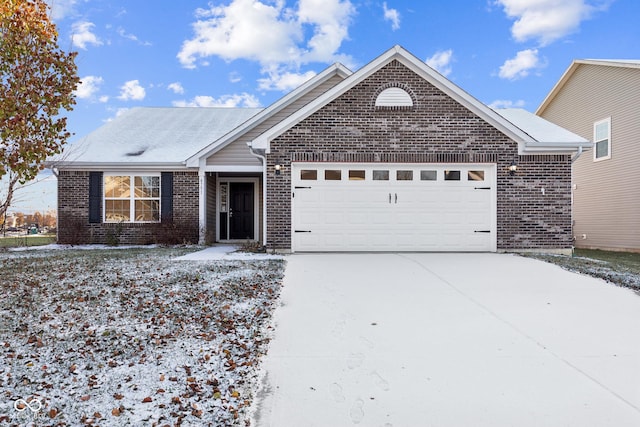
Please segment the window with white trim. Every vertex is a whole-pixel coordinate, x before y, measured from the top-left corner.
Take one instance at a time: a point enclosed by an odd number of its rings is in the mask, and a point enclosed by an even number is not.
[[[611,158],[611,117],[594,123],[594,161],[604,160]]]
[[[160,175],[104,175],[104,222],[160,222]]]

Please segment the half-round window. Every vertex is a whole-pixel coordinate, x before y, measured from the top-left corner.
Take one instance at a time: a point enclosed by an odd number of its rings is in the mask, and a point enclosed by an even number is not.
[[[413,101],[410,95],[404,90],[400,88],[396,87],[391,87],[382,91],[377,97],[375,103],[375,107],[413,107]]]

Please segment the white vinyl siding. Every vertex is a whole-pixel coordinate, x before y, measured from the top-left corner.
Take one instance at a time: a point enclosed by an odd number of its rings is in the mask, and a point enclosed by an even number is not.
[[[634,185],[640,160],[640,121],[637,114],[640,109],[640,69],[583,64],[578,67],[559,93],[540,115],[545,118],[589,140],[593,139],[593,124],[607,117],[611,117],[612,158],[606,161],[594,161],[593,153],[585,153],[573,163],[573,209],[575,246],[586,248],[633,249],[640,250],[640,187]]]

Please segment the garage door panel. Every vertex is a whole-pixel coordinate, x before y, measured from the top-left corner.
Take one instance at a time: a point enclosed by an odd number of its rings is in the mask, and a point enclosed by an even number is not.
[[[308,233],[293,233],[293,248],[296,251],[495,251],[495,165],[380,165],[318,164],[298,166],[294,163],[292,218],[294,229],[312,231]],[[317,180],[300,182],[296,176],[302,166],[306,170],[317,168]],[[342,180],[323,180],[325,169],[341,170]],[[365,180],[348,181],[350,169],[365,171]],[[454,170],[460,173],[451,175],[460,180],[444,181],[444,170]],[[389,171],[375,176],[389,179],[373,181],[374,171]],[[397,180],[397,178],[408,178],[413,180]],[[489,231],[489,233],[479,233],[475,231]],[[474,181],[469,177],[484,181]]]

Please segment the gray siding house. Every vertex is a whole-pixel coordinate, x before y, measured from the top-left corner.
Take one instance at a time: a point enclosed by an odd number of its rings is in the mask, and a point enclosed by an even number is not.
[[[640,188],[629,185],[640,170],[640,60],[575,60],[570,66],[537,110],[536,114],[594,142],[595,146],[592,152],[580,156],[573,166],[574,233],[576,247],[616,250],[640,251]]]
[[[573,244],[571,218],[571,162],[576,153],[592,147],[588,140],[522,109],[492,110],[405,50],[397,45],[354,73],[337,63],[266,109],[222,109],[140,108],[131,110],[87,136],[59,161],[50,164],[58,171],[59,237],[60,243],[142,243],[190,241],[204,243],[253,241],[277,251],[569,251]]]

